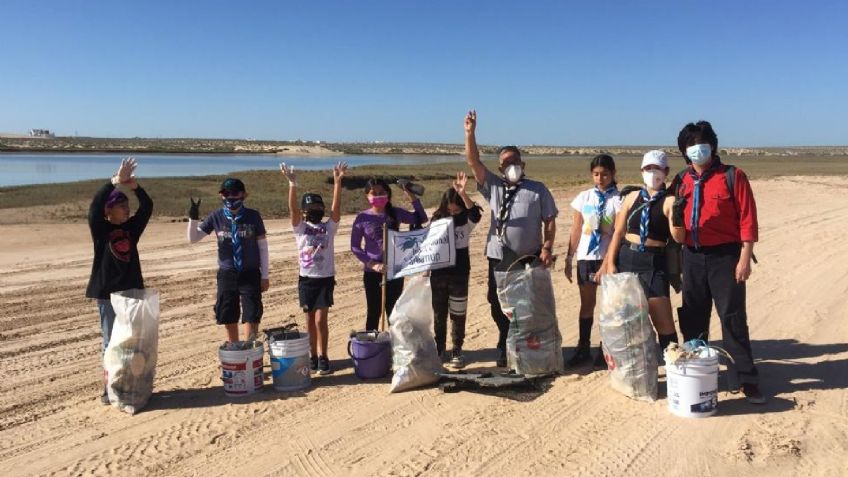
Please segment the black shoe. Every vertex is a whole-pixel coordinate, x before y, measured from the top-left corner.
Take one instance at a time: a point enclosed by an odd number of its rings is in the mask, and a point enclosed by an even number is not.
[[[567,361],[567,366],[574,367],[592,360],[592,358],[589,343],[579,343],[573,356]]]
[[[329,358],[325,357],[318,358],[317,371],[319,375],[325,375],[333,373],[330,366]]]
[[[499,352],[498,357],[496,361],[496,366],[499,367],[507,367],[507,357],[505,349],[499,349],[498,352]]]
[[[758,385],[751,383],[742,383],[742,392],[749,403],[754,404],[766,404],[766,398],[759,389]]]
[[[110,400],[107,392],[105,391],[104,391],[100,398],[101,403],[105,405],[110,405]]]
[[[451,353],[450,359],[448,363],[449,366],[455,369],[460,369],[464,368],[466,364],[461,349],[454,349]]]
[[[319,371],[319,358],[313,355],[310,359],[310,372],[315,373]]]
[[[593,366],[596,368],[605,370],[609,368],[608,367],[603,351],[603,347],[599,347],[593,363]]]

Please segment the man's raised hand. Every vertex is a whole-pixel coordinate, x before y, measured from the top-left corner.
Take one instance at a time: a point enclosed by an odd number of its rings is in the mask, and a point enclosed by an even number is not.
[[[470,110],[467,114],[464,121],[464,127],[466,133],[474,133],[476,129],[477,114],[475,110]]]

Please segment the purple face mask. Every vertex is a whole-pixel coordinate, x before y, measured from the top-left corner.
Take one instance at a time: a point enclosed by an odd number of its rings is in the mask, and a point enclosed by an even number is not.
[[[383,208],[388,204],[389,200],[388,196],[384,195],[380,196],[374,196],[368,197],[368,201],[371,206],[378,208]]]

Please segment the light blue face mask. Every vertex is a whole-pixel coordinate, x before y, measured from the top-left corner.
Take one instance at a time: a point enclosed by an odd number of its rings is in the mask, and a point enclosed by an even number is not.
[[[710,161],[712,153],[711,146],[708,144],[697,144],[686,148],[686,154],[693,164],[700,166],[707,164]]]

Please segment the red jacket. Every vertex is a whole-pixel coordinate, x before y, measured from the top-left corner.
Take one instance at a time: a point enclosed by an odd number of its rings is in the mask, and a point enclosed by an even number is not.
[[[728,166],[719,163],[710,176],[703,185],[702,202],[699,221],[699,241],[701,246],[710,246],[747,241],[754,242],[758,241],[758,227],[756,205],[752,190],[746,175],[741,169],[735,168],[734,190],[731,197],[725,174]],[[690,221],[693,204],[693,178],[687,171],[683,176],[678,194],[687,198],[685,213],[686,245],[695,245],[692,239]]]

